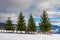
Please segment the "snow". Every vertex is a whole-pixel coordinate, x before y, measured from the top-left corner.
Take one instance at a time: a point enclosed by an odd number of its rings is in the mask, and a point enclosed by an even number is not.
[[[60,34],[53,34],[49,35],[37,34],[20,34],[8,33],[0,33],[0,40],[60,40]]]

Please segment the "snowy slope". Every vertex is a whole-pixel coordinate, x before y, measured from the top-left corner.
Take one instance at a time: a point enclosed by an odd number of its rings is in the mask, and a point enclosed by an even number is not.
[[[31,34],[18,34],[6,33],[0,33],[0,40],[60,40],[60,34],[56,34],[48,35],[36,34],[37,35]]]

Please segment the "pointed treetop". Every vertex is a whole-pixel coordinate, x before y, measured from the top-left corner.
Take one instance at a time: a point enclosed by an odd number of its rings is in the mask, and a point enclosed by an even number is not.
[[[21,10],[20,12],[20,16],[23,16],[23,14]]]
[[[12,19],[10,18],[12,17],[8,17],[8,20]]]
[[[32,16],[32,13],[29,15]]]
[[[46,12],[45,8],[43,11],[44,12]]]

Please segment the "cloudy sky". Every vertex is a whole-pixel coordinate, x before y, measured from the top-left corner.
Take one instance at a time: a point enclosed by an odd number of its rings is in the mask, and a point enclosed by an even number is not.
[[[26,22],[27,21],[29,17],[30,13],[32,13],[35,20],[38,26],[38,23],[40,19],[40,15],[42,14],[42,10],[45,9],[47,12],[50,20],[52,24],[57,25],[59,25],[60,27],[60,0],[0,0],[0,22],[5,22],[7,19],[7,17],[11,17],[11,19],[13,22],[14,23],[18,22],[17,21],[18,16],[20,12],[21,11],[22,11],[25,17]]]

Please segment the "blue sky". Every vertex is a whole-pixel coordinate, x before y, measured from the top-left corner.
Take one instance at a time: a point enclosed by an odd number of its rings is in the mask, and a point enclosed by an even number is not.
[[[10,16],[12,21],[14,22],[12,23],[16,23],[17,21],[18,16],[20,12],[21,11],[22,11],[25,17],[26,22],[27,22],[29,17],[29,16],[31,12],[35,20],[35,21],[37,25],[40,20],[40,16],[42,13],[42,12],[44,8],[47,12],[49,18],[51,22],[51,24],[58,25],[60,26],[60,0],[0,0],[0,22],[4,22],[8,19],[6,18]]]

